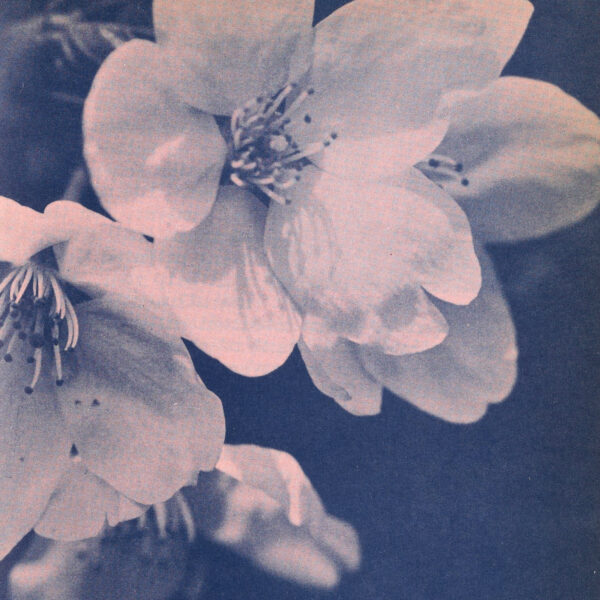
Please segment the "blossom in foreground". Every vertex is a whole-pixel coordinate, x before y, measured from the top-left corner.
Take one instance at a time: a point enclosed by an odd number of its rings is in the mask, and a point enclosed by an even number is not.
[[[199,470],[211,470],[219,457],[224,436],[224,419],[220,401],[200,383],[167,309],[157,305],[151,287],[160,283],[145,240],[74,203],[63,201],[50,204],[43,215],[5,198],[0,198],[0,340],[2,356],[0,363],[0,482],[0,556],[4,556],[31,528],[48,537],[71,540],[95,535],[107,521],[112,524],[137,516],[145,509],[141,505],[165,500],[196,477]],[[73,283],[91,299],[76,304]]]
[[[179,597],[202,578],[196,575],[205,568],[197,548],[190,548],[190,542],[201,536],[230,547],[272,573],[303,584],[324,587],[334,587],[343,571],[357,569],[360,558],[356,534],[350,526],[328,515],[316,493],[297,462],[287,453],[255,446],[226,446],[214,472],[200,475],[198,485],[184,489],[166,503],[157,505],[141,518],[89,540],[71,543],[38,541],[31,551],[33,558],[17,565],[9,575],[13,600],[77,600],[81,598],[122,598],[167,599],[177,592]]]
[[[512,319],[482,244],[489,240],[512,240],[542,234],[582,218],[594,207],[598,196],[600,126],[596,117],[554,86],[521,78],[498,78],[524,32],[532,9],[525,0],[417,2],[352,1],[312,28],[312,1],[227,2],[227,10],[214,11],[209,2],[155,2],[153,6],[157,43],[133,40],[110,55],[97,75],[84,111],[85,151],[94,184],[106,209],[127,225],[156,237],[156,250],[172,275],[170,285],[173,307],[187,325],[183,335],[234,370],[250,376],[267,372],[282,363],[296,341],[316,385],[354,414],[378,413],[383,385],[432,414],[460,423],[479,419],[488,404],[505,398],[515,381],[517,353]]]

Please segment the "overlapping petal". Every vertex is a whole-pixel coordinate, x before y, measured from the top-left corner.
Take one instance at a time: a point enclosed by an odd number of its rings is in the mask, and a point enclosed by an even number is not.
[[[146,326],[128,315],[138,312],[137,307],[116,306],[115,300],[95,300],[82,305],[78,313],[81,333],[77,351],[69,362],[64,385],[60,390],[60,405],[73,439],[83,461],[90,471],[130,498],[141,503],[150,504],[168,499],[181,487],[194,481],[198,471],[212,469],[219,455],[224,435],[224,419],[220,400],[205,388],[195,373],[182,343],[165,338],[163,326],[159,327],[157,336],[150,321]]]
[[[464,215],[457,205],[438,188],[419,174],[409,173],[404,188],[345,181],[317,170],[306,169],[301,180],[294,189],[290,206],[271,205],[265,237],[268,254],[276,273],[305,313],[311,313],[326,320],[330,329],[354,341],[378,346],[386,353],[397,354],[425,349],[440,342],[446,334],[446,324],[420,288],[448,301],[460,304],[468,303],[478,293],[480,282],[479,266],[473,249],[469,226]]]
[[[224,160],[226,148],[213,118],[189,107],[177,99],[172,87],[170,66],[157,45],[147,41],[135,40],[122,45],[101,66],[85,104],[84,121],[85,153],[94,186],[108,212],[127,226],[153,236],[160,237],[191,229],[204,218],[212,206]]]
[[[485,412],[488,404],[501,401],[509,394],[515,382],[517,351],[514,326],[491,262],[481,249],[479,254],[483,270],[483,286],[479,295],[468,307],[445,305],[443,312],[450,326],[448,336],[440,345],[425,352],[397,357],[388,356],[369,348],[361,348],[360,354],[363,364],[377,381],[421,409],[448,421],[466,423],[478,420]]]
[[[39,391],[44,394],[43,401],[37,402],[23,392],[30,375],[30,366],[23,361],[0,361],[0,558],[4,557],[12,548],[35,524],[41,516],[52,493],[67,467],[71,443],[64,428],[58,412],[54,382],[49,376],[39,381]]]
[[[89,471],[81,461],[71,460],[69,467],[57,485],[42,516],[35,527],[36,533],[45,537],[66,541],[72,541],[94,537],[107,525],[115,525],[123,520],[137,517],[147,510],[147,506],[137,504],[123,497],[112,487]]]
[[[325,394],[331,397],[346,410],[357,416],[377,415],[381,409],[382,387],[361,363],[358,345],[329,331],[324,327],[317,329],[313,318],[308,320],[303,329],[303,334],[298,344],[302,357],[314,384]]]
[[[72,225],[72,232],[67,242],[53,246],[54,252],[62,278],[93,297],[110,293],[123,294],[125,289],[129,298],[136,294],[141,302],[150,299],[158,303],[164,303],[164,283],[161,271],[155,263],[152,244],[142,236],[74,202],[57,201],[48,205],[43,215]]]
[[[272,273],[263,248],[263,236],[266,208],[248,191],[230,186],[220,188],[218,198],[209,217],[192,232],[176,236],[170,240],[156,240],[157,261],[171,274],[167,290],[171,304],[182,325],[182,335],[235,371],[249,376],[262,375],[280,366],[290,354],[299,336],[299,316],[288,295]]]
[[[448,114],[452,125],[438,151],[463,163],[470,186],[448,183],[445,188],[457,199],[468,215],[475,231],[487,240],[516,240],[541,235],[581,219],[596,206],[600,198],[600,121],[593,113],[558,88],[547,83],[515,77],[502,77],[477,95],[452,107]]]
[[[350,526],[326,513],[320,499],[295,459],[283,452],[254,446],[226,446],[214,473],[202,475],[196,488],[186,488],[185,492],[202,531],[212,539],[232,547],[267,570],[284,577],[306,584],[328,587],[336,585],[342,570],[356,570],[360,561],[360,553],[356,534]]]
[[[308,114],[312,120],[311,136],[321,138],[333,131],[337,133],[340,144],[335,143],[323,153],[323,166],[343,167],[344,175],[362,177],[360,162],[355,163],[354,168],[346,168],[351,152],[345,151],[346,160],[334,158],[336,147],[352,149],[352,141],[390,137],[390,142],[401,130],[404,143],[384,145],[384,152],[407,165],[416,162],[410,146],[421,146],[425,138],[434,148],[436,136],[443,135],[443,124],[435,124],[437,106],[444,94],[459,89],[480,89],[498,77],[522,36],[532,11],[530,3],[523,0],[503,0],[491,3],[482,3],[475,0],[446,0],[430,3],[413,0],[402,0],[391,4],[385,0],[354,0],[336,11],[317,25],[313,64],[309,81],[315,92],[304,103],[300,117]],[[378,156],[383,153],[379,144],[371,150]],[[293,129],[302,134],[302,123]]]
[[[158,43],[169,57],[172,69],[178,73],[177,89],[186,101],[200,109],[215,114],[231,114],[235,108],[255,97],[273,94],[289,80],[297,79],[310,66],[310,52],[313,38],[312,25],[314,2],[310,0],[267,0],[258,4],[252,0],[227,0],[216,5],[209,0],[198,0],[194,2],[174,2],[170,0],[154,0],[153,7],[154,24]]]

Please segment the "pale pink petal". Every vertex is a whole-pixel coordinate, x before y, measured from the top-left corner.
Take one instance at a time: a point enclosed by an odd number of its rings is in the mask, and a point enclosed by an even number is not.
[[[494,273],[493,266],[484,251],[479,251],[483,269],[483,287],[478,297],[467,307],[445,305],[443,312],[450,326],[448,337],[442,344],[426,352],[398,357],[387,356],[368,348],[361,349],[361,358],[367,370],[381,383],[397,394],[423,410],[451,422],[466,423],[475,421],[482,417],[488,404],[501,401],[509,394],[515,382],[517,351],[514,328],[508,307],[502,295],[501,287]]]
[[[445,321],[419,287],[447,301],[460,304],[467,303],[478,293],[480,282],[480,273],[466,218],[457,205],[437,187],[420,174],[410,173],[403,188],[343,180],[314,169],[305,169],[301,180],[292,190],[292,201],[288,207],[273,203],[269,212],[265,237],[269,257],[278,276],[305,313],[312,313],[327,321],[328,327],[340,335],[356,342],[377,345],[384,352],[396,354],[421,350],[439,343],[446,333]]]
[[[33,395],[25,395],[24,388],[31,381],[32,365],[26,363],[24,353],[18,352],[12,362],[0,361],[0,558],[4,557],[37,522],[63,473],[68,468],[70,441],[58,410],[54,381],[52,377],[42,377]]]
[[[191,233],[177,235],[172,240],[156,240],[157,259],[171,276],[167,290],[173,310],[179,318],[182,328],[181,335],[193,341],[197,346],[235,371],[250,376],[265,374],[280,366],[288,357],[299,337],[299,317],[286,292],[271,271],[263,246],[263,237],[266,208],[251,194],[234,186],[220,187],[219,197],[209,217]]]
[[[69,356],[59,398],[62,410],[82,460],[89,470],[133,500],[146,504],[164,501],[195,478],[198,471],[212,469],[220,453],[224,435],[224,418],[220,401],[200,382],[181,340],[166,337],[168,329],[136,317],[131,313],[140,312],[134,305],[129,311],[112,300],[93,300],[79,307],[80,338],[75,352]]]
[[[214,473],[202,475],[196,488],[186,488],[185,492],[201,529],[209,538],[229,546],[251,559],[263,568],[278,575],[306,584],[328,587],[336,585],[343,570],[356,570],[360,561],[360,552],[356,534],[349,525],[327,514],[317,494],[295,459],[286,453],[254,446],[226,446]]]
[[[116,525],[119,521],[121,501],[119,493],[104,481],[89,471],[83,462],[77,459],[71,460],[70,468],[62,477],[50,499],[47,507],[35,528],[36,533],[45,537],[65,541],[72,541],[94,537],[108,524]],[[137,511],[129,511],[133,518],[142,514],[148,507],[137,504]]]
[[[381,411],[382,387],[365,369],[360,361],[357,345],[328,331],[325,327],[318,329],[314,323],[317,319],[309,318],[304,326],[303,335],[297,344],[309,374],[315,385],[325,394],[331,397],[346,410],[357,416],[377,415]]]
[[[267,0],[257,3],[252,0],[229,0],[216,4],[210,0],[198,0],[194,2],[174,2],[170,0],[154,0],[153,13],[157,41],[169,58],[178,79],[178,90],[184,99],[195,107],[214,114],[231,114],[233,110],[255,97],[272,95],[289,80],[298,79],[308,68],[313,37],[312,26],[314,3],[310,0]]]
[[[464,176],[470,181],[468,186],[461,185],[459,180],[445,184],[447,191],[454,196],[468,214],[474,231],[488,240],[515,240],[542,235],[582,219],[596,206],[600,197],[600,121],[593,113],[556,87],[547,83],[514,77],[501,78],[478,95],[454,106],[449,113],[452,123],[447,136],[437,152],[447,155],[464,164]]]
[[[321,139],[333,131],[339,136],[323,155],[323,165],[343,170],[345,177],[362,176],[362,160],[351,163],[351,149],[357,146],[359,158],[368,153],[355,140],[379,138],[383,141],[367,165],[384,153],[390,153],[388,161],[393,168],[393,159],[404,165],[414,162],[413,146],[434,148],[444,125],[434,123],[437,106],[443,95],[453,90],[480,89],[498,77],[522,36],[532,11],[531,4],[523,0],[506,0],[484,3],[478,0],[446,0],[430,3],[419,0],[402,0],[391,3],[387,0],[355,0],[337,10],[317,26],[313,66],[309,82],[314,91],[301,106],[294,131],[302,132],[302,119],[308,114],[311,124],[310,137]],[[335,158],[336,146],[343,154],[343,158]],[[397,147],[391,143],[395,135],[400,138]]]
[[[136,40],[122,45],[108,57],[97,74],[84,108],[84,129],[85,153],[93,184],[105,209],[119,221],[134,229],[157,237],[191,229],[204,218],[212,206],[225,157],[226,147],[213,118],[189,107],[177,99],[170,87],[169,79],[171,74],[158,46],[148,41]]]
[[[0,196],[0,262],[8,262],[20,265],[27,261],[30,257],[38,252],[55,244],[68,240],[72,232],[73,224],[70,220],[57,219],[23,206],[11,199]]]
[[[134,294],[143,299],[150,298],[157,302],[164,303],[164,284],[160,270],[155,268],[153,246],[142,235],[129,230],[97,213],[88,210],[76,203],[67,201],[56,201],[47,206],[44,214],[72,225],[72,231],[67,242],[56,245],[53,249],[59,268],[61,278],[73,284],[93,297],[109,293],[126,293],[130,297]]]

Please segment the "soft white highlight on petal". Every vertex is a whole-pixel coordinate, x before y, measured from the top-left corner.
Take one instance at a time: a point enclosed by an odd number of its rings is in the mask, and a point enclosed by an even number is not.
[[[170,0],[154,0],[153,13],[157,41],[171,61],[173,71],[177,74],[177,89],[184,99],[195,107],[216,114],[231,114],[234,109],[254,97],[272,95],[289,80],[295,80],[307,70],[310,64],[310,52],[313,38],[312,25],[314,3],[310,0],[264,0],[259,3],[249,0],[230,0],[216,4],[210,0],[197,0],[193,2],[174,2]]]
[[[549,83],[514,77],[502,77],[479,94],[451,107],[446,114],[453,124],[438,151],[463,163],[470,186],[449,183],[446,187],[466,211],[474,230],[487,240],[517,240],[545,234],[557,228],[571,224],[583,218],[597,205],[600,197],[600,120],[576,100]]]
[[[120,521],[121,496],[116,490],[89,471],[82,462],[71,461],[70,467],[58,484],[50,499],[47,507],[35,528],[36,533],[45,537],[66,541],[73,541],[96,536],[107,523],[115,524]],[[145,506],[137,505],[137,510],[128,512],[134,518],[140,515],[146,510]],[[130,508],[136,506],[129,501]]]
[[[347,411],[358,416],[366,416],[378,414],[381,409],[382,387],[365,369],[360,361],[357,345],[330,332],[316,330],[315,319],[310,319],[305,323],[303,337],[298,341],[298,346],[310,376],[316,386],[325,394],[331,397]]]
[[[209,217],[192,232],[178,235],[170,240],[156,240],[157,260],[170,275],[167,291],[170,303],[182,326],[181,336],[188,338],[204,351],[218,359],[234,371],[250,376],[262,375],[276,369],[287,359],[299,336],[299,316],[287,294],[270,269],[263,246],[263,235],[266,209],[251,193],[232,186],[220,188],[219,196]]]
[[[210,210],[216,191],[226,152],[225,144],[212,117],[187,106],[173,94],[170,69],[157,45],[146,41],[136,40],[120,46],[102,65],[95,79],[84,109],[85,153],[93,184],[106,211],[129,227],[156,237],[166,237],[175,232],[189,230],[199,223]]]
[[[476,296],[480,285],[480,271],[466,218],[458,206],[436,186],[419,173],[409,172],[403,188],[347,181],[313,169],[305,169],[301,180],[292,191],[292,201],[290,206],[271,205],[265,235],[267,251],[276,273],[306,315],[310,313],[326,321],[329,329],[352,341],[374,345],[386,353],[399,354],[423,350],[439,343],[447,333],[444,319],[423,292],[421,287],[445,300],[462,304]]]
[[[438,346],[425,352],[398,357],[386,356],[369,348],[362,348],[360,352],[363,363],[376,379],[395,393],[423,410],[448,421],[466,424],[482,418],[488,404],[502,401],[510,392],[515,382],[517,351],[514,328],[508,307],[503,297],[500,284],[497,280],[490,260],[481,249],[479,254],[483,270],[483,287],[478,297],[467,307],[445,305],[443,312],[450,326],[448,337]]]
[[[314,124],[311,135],[321,137],[335,131],[339,137],[338,148],[352,147],[356,140],[400,136],[400,143],[395,149],[385,144],[381,152],[389,152],[390,162],[411,158],[411,146],[435,142],[436,125],[431,129],[437,106],[444,94],[457,89],[480,89],[498,77],[522,36],[532,11],[531,4],[522,0],[503,0],[485,3],[475,0],[447,0],[432,2],[417,0],[354,0],[336,11],[317,25],[313,66],[308,80],[315,91],[303,104],[300,119],[307,113]],[[323,153],[323,165],[339,168],[338,161],[347,162],[351,152],[343,152],[345,158],[335,158],[336,143]],[[345,176],[360,175],[360,162]],[[293,129],[303,132],[302,121]],[[414,142],[427,131],[422,141]]]
[[[33,397],[25,394],[24,387],[31,377],[31,365],[26,363],[24,357],[19,354],[18,359],[10,363],[0,361],[0,558],[4,557],[37,522],[43,512],[54,489],[68,465],[69,448],[71,444],[57,407],[54,382],[51,377],[42,377],[38,383]]]
[[[67,367],[59,398],[62,410],[84,464],[94,473],[131,499],[146,505],[165,500],[195,477],[198,471],[212,469],[220,453],[224,435],[224,419],[220,401],[200,381],[181,341],[167,337],[165,328],[160,325],[156,336],[150,323],[144,328],[142,322],[135,322],[123,306],[117,306],[112,298],[109,303],[98,299],[81,306],[78,312],[81,328],[80,342]]]
[[[198,488],[187,488],[185,492],[200,527],[211,539],[227,545],[250,558],[263,568],[278,575],[306,584],[329,588],[337,584],[342,570],[356,570],[360,561],[360,553],[356,534],[350,526],[326,513],[317,494],[295,459],[286,453],[256,446],[233,446],[225,445],[215,473],[200,475]]]

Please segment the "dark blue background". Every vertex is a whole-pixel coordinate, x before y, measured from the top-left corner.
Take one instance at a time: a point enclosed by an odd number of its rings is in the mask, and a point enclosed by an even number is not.
[[[331,512],[353,524],[361,535],[364,558],[360,572],[346,577],[339,588],[329,594],[295,586],[261,573],[241,559],[214,545],[202,549],[211,559],[205,597],[226,600],[303,599],[327,597],[338,600],[589,600],[600,597],[599,522],[600,487],[598,430],[600,421],[599,370],[600,341],[598,278],[600,271],[600,217],[597,213],[583,223],[542,240],[491,249],[517,324],[520,353],[519,381],[511,397],[475,425],[457,426],[438,421],[389,394],[379,417],[359,419],[348,414],[314,389],[296,352],[282,368],[268,377],[250,380],[235,376],[207,357],[195,352],[196,364],[207,385],[223,398],[230,442],[250,442],[286,450],[298,458]],[[42,111],[31,108],[40,99],[26,97],[40,82],[2,69],[20,59],[29,64],[4,37],[0,42],[0,128],[4,140],[0,152],[0,192],[37,207],[58,196],[76,156],[79,140],[77,111],[48,103]],[[598,113],[600,109],[598,0],[538,0],[530,28],[505,73],[532,77],[558,84]],[[325,16],[339,3],[317,2],[317,20]],[[18,13],[37,3],[6,3]],[[30,113],[38,118],[24,127],[17,116]]]

